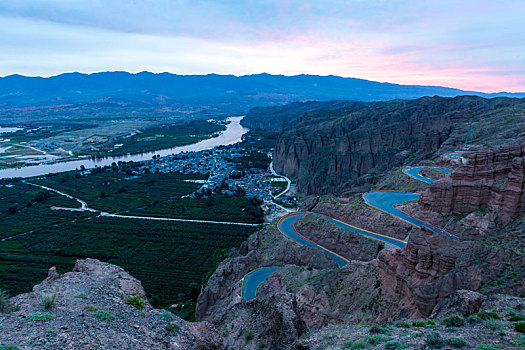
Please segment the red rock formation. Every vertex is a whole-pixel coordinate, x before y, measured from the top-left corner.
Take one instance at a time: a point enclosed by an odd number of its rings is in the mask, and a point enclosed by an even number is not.
[[[491,207],[499,214],[499,218],[505,223],[525,213],[525,139],[517,143],[471,153],[467,155],[468,163],[458,169],[448,178],[434,182],[426,192],[422,194],[419,203],[425,207],[442,213],[464,214],[480,208]]]

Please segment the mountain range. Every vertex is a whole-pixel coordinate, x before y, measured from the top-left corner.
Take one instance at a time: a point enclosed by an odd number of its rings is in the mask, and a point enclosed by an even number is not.
[[[437,86],[403,85],[370,81],[361,79],[332,76],[301,75],[291,76],[260,74],[240,76],[211,74],[205,75],[180,75],[168,73],[160,73],[142,72],[135,74],[117,71],[88,74],[78,73],[67,73],[50,77],[32,77],[17,75],[0,77],[0,108],[8,108],[30,106],[100,102],[112,102],[138,105],[143,104],[147,105],[226,106],[236,106],[246,110],[256,106],[264,106],[279,105],[297,101],[317,100],[321,101],[334,100],[380,101],[396,99],[410,99],[438,95],[444,97],[452,97],[465,94],[486,97],[525,97],[525,93],[484,93]]]

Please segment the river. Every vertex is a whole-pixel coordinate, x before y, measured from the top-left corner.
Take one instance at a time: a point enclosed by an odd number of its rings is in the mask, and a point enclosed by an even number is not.
[[[79,169],[82,165],[87,169],[93,168],[97,166],[103,166],[110,165],[114,162],[123,161],[142,161],[152,159],[153,155],[157,155],[161,157],[168,155],[194,151],[196,152],[211,149],[217,146],[234,144],[242,140],[242,136],[250,130],[239,124],[243,117],[231,117],[228,119],[229,123],[226,129],[217,136],[193,144],[137,154],[133,154],[111,157],[107,157],[94,159],[90,158],[54,163],[47,163],[31,166],[26,166],[18,168],[12,168],[0,170],[0,179],[18,177],[25,178],[44,175],[50,173],[57,173]]]

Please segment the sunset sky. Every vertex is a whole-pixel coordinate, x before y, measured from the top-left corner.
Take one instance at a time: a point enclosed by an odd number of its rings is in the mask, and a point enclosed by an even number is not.
[[[0,75],[20,74],[48,76],[70,71],[91,72],[112,70],[166,72],[181,74],[199,74],[212,73],[241,75],[265,72],[284,75],[305,74],[335,75],[406,84],[439,85],[486,92],[505,91],[516,92],[525,90],[525,0],[510,0],[502,2],[478,0],[446,1],[350,0],[288,1],[268,0],[56,0],[14,0],[0,2]]]

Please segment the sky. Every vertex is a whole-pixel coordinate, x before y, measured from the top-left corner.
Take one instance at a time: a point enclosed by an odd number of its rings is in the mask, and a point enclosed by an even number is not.
[[[319,0],[315,1],[279,0],[0,0],[0,76],[15,74],[47,76],[76,71],[88,73],[119,70],[133,72],[145,71],[184,74],[205,74],[210,73],[239,75],[261,73],[292,75],[299,74],[335,75],[404,84],[438,85],[485,92],[525,92],[525,1],[445,0]]]

